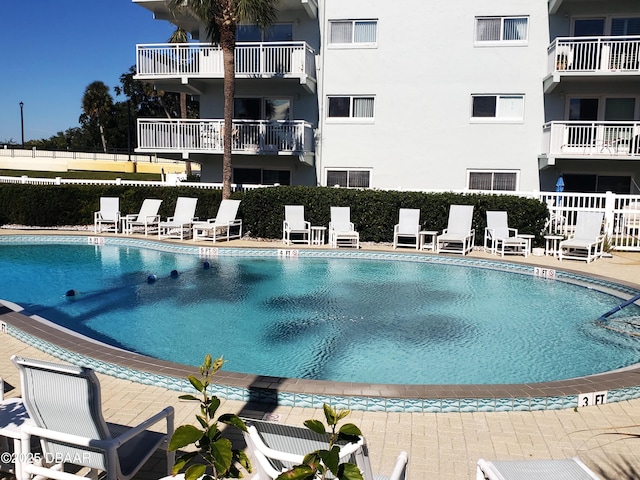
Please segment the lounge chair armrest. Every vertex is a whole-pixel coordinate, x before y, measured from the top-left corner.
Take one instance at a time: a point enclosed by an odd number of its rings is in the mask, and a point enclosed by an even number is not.
[[[173,434],[174,424],[174,417],[175,413],[173,407],[167,407],[136,426],[129,429],[125,432],[117,437],[113,438],[110,442],[117,441],[117,447],[132,439],[141,433],[148,430],[150,426],[154,425],[166,419],[168,438]]]
[[[406,451],[401,451],[396,460],[394,467],[390,476],[388,480],[405,480],[407,477],[407,471],[408,455]]]
[[[134,221],[137,219],[138,215],[136,214],[128,214],[122,217],[122,218],[126,220],[127,221]]]

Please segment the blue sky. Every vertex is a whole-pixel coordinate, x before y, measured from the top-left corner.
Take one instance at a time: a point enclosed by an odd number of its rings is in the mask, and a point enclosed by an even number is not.
[[[0,143],[12,139],[17,143],[21,142],[20,101],[24,102],[24,140],[48,138],[60,131],[77,126],[81,110],[81,100],[86,86],[97,79],[108,85],[115,101],[123,101],[124,97],[116,97],[112,87],[119,85],[119,77],[135,64],[135,45],[145,43],[165,43],[175,29],[169,22],[154,20],[150,11],[128,0],[8,0],[2,2],[3,25],[0,29],[0,43],[3,47],[0,71]]]

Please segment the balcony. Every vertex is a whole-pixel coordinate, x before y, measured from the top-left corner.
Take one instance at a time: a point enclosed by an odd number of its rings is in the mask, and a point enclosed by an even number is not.
[[[542,168],[555,164],[555,158],[576,159],[591,159],[640,160],[640,122],[605,122],[570,121],[566,122],[549,122],[543,126],[543,148],[540,166]]]
[[[181,153],[185,159],[191,153],[223,154],[223,119],[196,119],[192,120],[172,119],[138,119],[138,152]],[[301,162],[313,165],[314,149],[314,135],[312,125],[304,121],[277,121],[233,120],[233,141],[232,150],[233,154],[254,155],[285,155],[298,156]]]
[[[179,80],[183,85],[189,85],[194,93],[202,93],[202,87],[198,82],[205,79],[224,79],[223,54],[222,50],[218,45],[186,43],[184,44],[156,44],[136,45],[136,79],[151,81]],[[310,92],[315,92],[316,79],[315,68],[315,52],[306,42],[274,42],[262,43],[244,42],[236,44],[235,57],[236,78],[261,79],[272,79],[276,78],[296,80]]]
[[[549,93],[562,81],[588,78],[592,79],[617,80],[628,79],[632,76],[635,81],[640,77],[640,36],[616,36],[612,37],[560,37],[554,40],[548,49],[548,75],[545,79],[544,84],[545,93]]]

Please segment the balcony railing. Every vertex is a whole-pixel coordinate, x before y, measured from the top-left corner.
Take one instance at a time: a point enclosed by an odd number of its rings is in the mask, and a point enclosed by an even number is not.
[[[183,120],[179,119],[138,119],[138,151],[170,152],[223,153],[223,120],[216,119]],[[232,152],[239,154],[252,154],[256,155],[267,154],[308,156],[314,149],[314,139],[312,125],[304,121],[277,121],[233,120]]]
[[[640,122],[605,122],[569,121],[567,122],[550,122],[544,125],[543,132],[543,153],[556,156],[561,155],[571,156],[608,157],[607,156],[640,158]]]
[[[555,74],[600,74],[605,75],[640,74],[640,36],[615,36],[611,37],[582,37],[556,38],[548,48],[548,72]]]
[[[157,44],[137,45],[136,64],[138,77],[147,79],[181,77],[224,78],[223,56],[222,49],[217,45],[185,43],[186,44]],[[235,58],[236,78],[298,78],[302,84],[309,79],[315,82],[315,55],[313,49],[304,42],[236,43]]]

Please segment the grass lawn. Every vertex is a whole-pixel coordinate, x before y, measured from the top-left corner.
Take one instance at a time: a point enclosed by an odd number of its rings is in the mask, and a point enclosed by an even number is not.
[[[62,172],[10,170],[0,169],[0,176],[18,176],[16,177],[26,176],[34,178],[54,178],[59,177],[67,179],[81,179],[104,180],[112,180],[119,178],[126,180],[136,180],[157,181],[161,180],[160,175],[156,174],[134,173],[95,171],[74,171]]]

